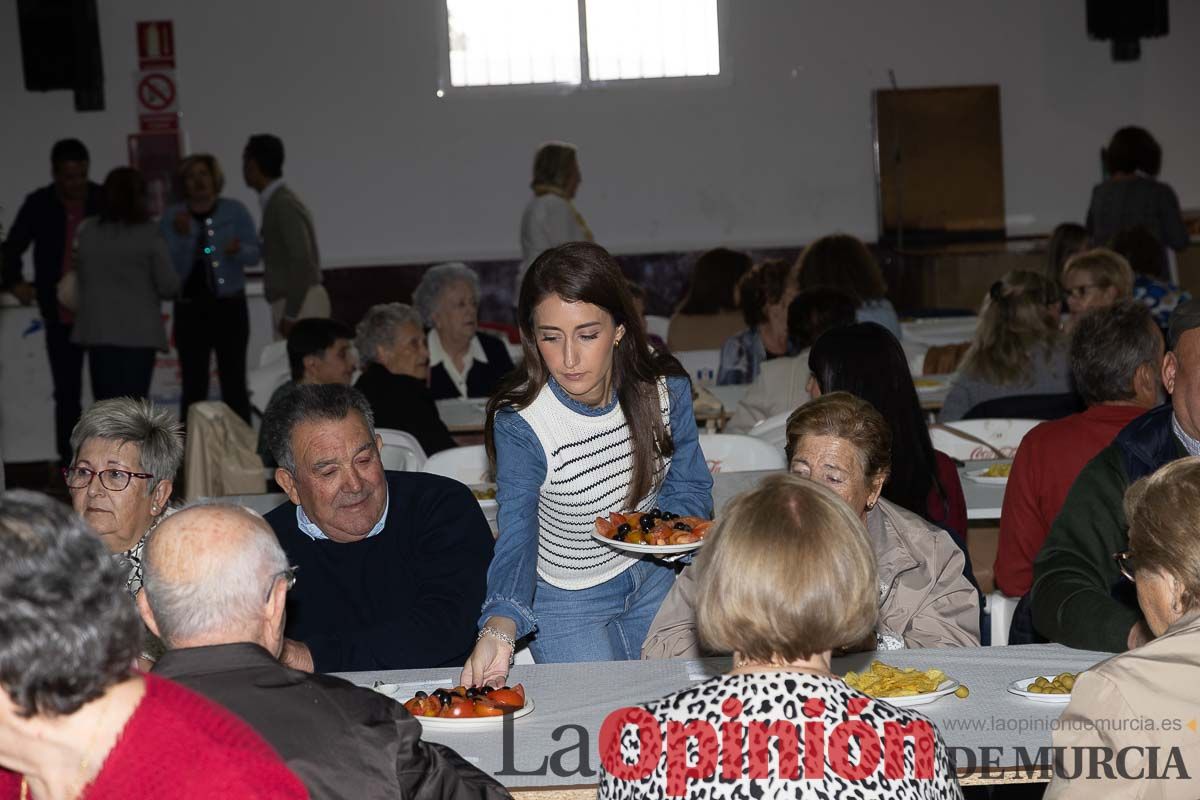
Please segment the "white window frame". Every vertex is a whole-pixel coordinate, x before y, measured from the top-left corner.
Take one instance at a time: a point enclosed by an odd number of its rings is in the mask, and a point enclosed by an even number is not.
[[[717,16],[719,73],[715,75],[683,76],[597,80],[591,79],[587,42],[586,0],[577,0],[580,44],[580,80],[578,84],[557,82],[466,86],[453,86],[451,79],[448,10],[445,0],[438,0],[439,4],[437,39],[439,60],[436,96],[440,98],[456,95],[486,96],[493,95],[564,95],[605,89],[652,88],[682,89],[687,88],[724,87],[732,84],[732,74],[729,53],[730,0],[716,0]]]

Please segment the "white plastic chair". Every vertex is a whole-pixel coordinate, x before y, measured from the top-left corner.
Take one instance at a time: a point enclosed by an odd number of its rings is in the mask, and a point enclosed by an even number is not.
[[[693,380],[699,384],[710,382],[715,383],[720,363],[720,350],[716,349],[709,350],[686,350],[672,353],[681,364]]]
[[[488,481],[488,462],[485,447],[481,444],[444,450],[428,457],[421,471],[452,478],[468,485],[477,485]]]
[[[786,466],[786,460],[782,449],[774,446],[760,438],[746,435],[732,434],[702,434],[698,437],[700,446],[711,473],[771,470],[783,470]]]
[[[782,452],[786,446],[786,433],[787,421],[793,412],[785,412],[760,420],[746,434],[762,440]]]
[[[264,367],[279,362],[287,363],[286,340],[273,341],[265,345],[260,353],[259,363],[259,367]]]
[[[385,469],[399,471],[421,471],[426,462],[426,457],[422,447],[416,438],[407,432],[393,429],[376,428],[376,432],[381,438],[383,442],[381,453],[381,459]]]
[[[930,431],[933,447],[953,458],[961,460],[989,460],[1003,457],[1012,458],[1025,435],[1042,420],[997,418],[954,421],[931,427]],[[955,431],[965,435],[957,435]]]
[[[646,333],[657,336],[664,342],[667,340],[670,321],[669,317],[653,315],[646,315],[644,318]]]
[[[991,646],[1007,646],[1010,627],[1019,599],[1007,596],[998,591],[994,591],[986,596],[986,609],[990,616]]]
[[[422,471],[451,478],[472,487],[490,485],[488,476],[489,466],[485,448],[482,444],[448,449],[435,454],[427,459]],[[494,499],[478,499],[479,504],[490,527],[495,535],[498,531],[498,502]],[[518,662],[520,658],[520,651],[517,652]]]

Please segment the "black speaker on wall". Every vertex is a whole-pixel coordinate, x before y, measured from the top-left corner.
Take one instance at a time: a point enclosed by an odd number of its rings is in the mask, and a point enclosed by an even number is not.
[[[1090,38],[1111,41],[1113,61],[1132,61],[1140,58],[1140,39],[1166,36],[1169,32],[1168,0],[1087,0],[1087,30]]]
[[[18,18],[25,86],[28,91],[46,91],[68,89],[74,91],[75,109],[81,111],[104,110],[103,70],[96,0],[18,0]]]

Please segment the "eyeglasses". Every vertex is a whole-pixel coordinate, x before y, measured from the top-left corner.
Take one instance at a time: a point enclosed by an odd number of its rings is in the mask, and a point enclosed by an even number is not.
[[[67,487],[71,489],[81,489],[88,488],[91,484],[93,479],[98,475],[102,486],[111,491],[121,491],[127,488],[132,478],[137,478],[147,480],[154,478],[154,474],[135,472],[117,469],[106,469],[98,472],[84,467],[69,467],[61,469]]]
[[[1064,287],[1064,295],[1077,299],[1083,299],[1090,290],[1103,288],[1095,284],[1086,284],[1074,287]]]
[[[288,568],[273,575],[270,580],[267,592],[264,599],[264,604],[270,601],[270,597],[277,580],[282,577],[286,579],[286,588],[289,592],[293,588],[296,582],[296,573],[300,567],[297,566],[289,566]]]
[[[1135,582],[1135,576],[1137,568],[1136,558],[1132,550],[1128,550],[1114,553],[1112,557],[1122,575],[1131,582]]]

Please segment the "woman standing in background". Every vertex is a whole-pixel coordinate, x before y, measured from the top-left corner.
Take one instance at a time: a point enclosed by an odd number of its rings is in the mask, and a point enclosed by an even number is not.
[[[159,223],[167,243],[173,265],[183,287],[175,306],[175,342],[179,357],[182,387],[179,419],[186,421],[189,404],[208,398],[211,353],[215,350],[222,400],[249,424],[250,403],[247,385],[247,349],[249,338],[249,315],[245,292],[245,267],[259,263],[260,251],[254,222],[244,205],[235,199],[219,197],[224,185],[224,175],[216,158],[207,154],[194,154],[185,159],[178,170],[183,181],[185,201],[168,207]]]
[[[157,350],[167,351],[168,343],[161,315],[161,301],[174,296],[179,289],[180,279],[170,265],[166,244],[148,213],[144,178],[136,169],[123,167],[112,170],[105,180],[101,214],[82,223],[77,235],[78,309],[72,340],[87,349],[93,397],[96,401],[121,396],[148,398]]]
[[[522,280],[527,269],[543,251],[562,244],[578,241],[594,242],[593,234],[573,202],[581,182],[581,175],[575,146],[564,142],[549,142],[540,147],[535,157],[531,187],[535,195],[526,206],[521,218],[520,237],[522,260],[516,279],[514,299],[519,296]]]

